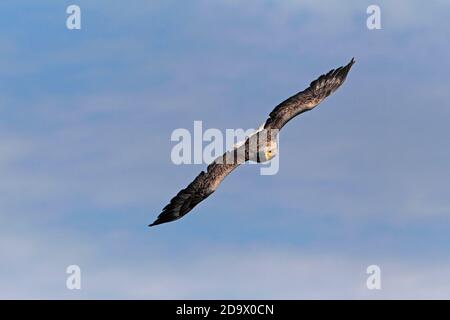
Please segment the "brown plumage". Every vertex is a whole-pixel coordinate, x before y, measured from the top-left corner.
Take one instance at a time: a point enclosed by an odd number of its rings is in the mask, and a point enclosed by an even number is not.
[[[260,160],[260,151],[264,151],[268,148],[273,149],[272,145],[267,145],[260,142],[260,137],[267,135],[268,139],[263,141],[270,141],[286,123],[301,113],[311,110],[319,104],[327,97],[341,86],[355,61],[352,59],[347,65],[330,71],[312,82],[309,87],[284,101],[277,106],[270,114],[264,125],[263,130],[248,138],[244,144],[229,151],[217,159],[207,167],[207,172],[203,171],[184,189],[179,192],[162,211],[152,226],[176,220],[182,217],[190,211],[199,203],[213,193],[224,178],[242,163],[251,160],[261,162],[270,160],[275,154],[277,150],[271,150],[274,154],[263,160]],[[250,143],[251,139],[257,139],[255,144]],[[256,145],[256,149],[250,146]]]
[[[270,113],[269,118],[266,122],[264,127],[267,129],[276,129],[280,130],[285,124],[296,116],[304,112],[311,110],[319,104],[332,93],[339,88],[346,78],[348,73],[355,62],[354,58],[345,66],[334,69],[323,75],[311,83],[309,87],[282,102]]]

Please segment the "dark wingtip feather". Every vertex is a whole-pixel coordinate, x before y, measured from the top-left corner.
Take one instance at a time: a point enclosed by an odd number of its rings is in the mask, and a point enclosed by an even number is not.
[[[342,69],[345,70],[345,74],[346,76],[355,62],[356,62],[354,57],[352,57],[351,61]]]
[[[310,88],[315,88],[319,83],[329,80],[327,79],[338,78],[344,80],[345,80],[352,66],[355,62],[354,56],[347,65],[334,69],[330,70],[327,74],[323,74],[318,78],[310,83]],[[332,89],[332,91],[336,90],[340,85]]]
[[[160,219],[156,219],[154,222],[148,225],[150,227],[160,224],[162,222],[157,221]]]
[[[342,68],[343,72],[344,70],[347,74],[351,68],[356,61],[355,60],[353,56],[352,58],[348,64],[344,67]]]
[[[158,225],[164,223],[162,222],[157,221],[159,220],[155,220],[155,222],[152,222],[154,223],[147,225],[150,227]]]
[[[340,78],[344,81],[346,78],[351,68],[355,62],[354,56],[348,64],[344,66],[339,68],[339,71],[334,75]]]
[[[150,227],[158,225],[164,223],[162,222],[158,219],[157,218],[154,222],[148,225]]]
[[[178,219],[178,217],[173,216],[175,215],[167,214],[161,214],[153,223],[148,226],[150,227],[158,225],[169,222],[173,221]]]

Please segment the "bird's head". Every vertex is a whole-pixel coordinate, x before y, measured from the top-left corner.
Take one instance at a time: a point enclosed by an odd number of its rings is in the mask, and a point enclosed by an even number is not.
[[[261,153],[260,154],[260,162],[270,161],[273,157],[274,158],[277,154],[278,149],[276,141],[272,141],[266,143]]]

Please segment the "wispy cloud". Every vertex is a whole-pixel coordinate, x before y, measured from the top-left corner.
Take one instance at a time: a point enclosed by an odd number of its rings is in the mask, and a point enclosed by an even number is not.
[[[436,1],[424,8],[419,1],[381,1],[383,30],[368,31],[365,24],[368,1],[337,2],[333,1],[198,1],[186,3],[136,1],[127,5],[79,0],[83,13],[83,29],[77,33],[64,29],[65,4],[52,1],[25,2],[18,8],[3,2],[0,6],[6,17],[1,23],[0,78],[0,253],[2,262],[0,277],[1,297],[50,298],[389,298],[447,298],[449,266],[446,256],[450,231],[446,220],[450,207],[447,193],[449,176],[447,75],[449,43],[442,40],[448,27],[448,3]],[[256,166],[244,166],[227,178],[218,191],[182,221],[153,230],[145,227],[173,195],[188,183],[204,166],[174,166],[170,160],[170,133],[178,127],[191,128],[193,120],[203,120],[205,127],[227,128],[256,127],[279,101],[302,89],[318,75],[349,60],[355,54],[357,62],[345,86],[315,110],[288,124],[281,134],[281,165],[277,176],[261,177]],[[85,286],[80,293],[65,290],[65,267],[73,263],[82,265]],[[375,262],[383,268],[384,286],[380,293],[365,290],[365,267]]]

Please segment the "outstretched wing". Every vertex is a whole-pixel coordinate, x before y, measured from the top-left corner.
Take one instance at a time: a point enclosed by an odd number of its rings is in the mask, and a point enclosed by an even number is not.
[[[284,101],[277,106],[270,114],[264,126],[265,129],[276,129],[280,130],[286,123],[296,116],[304,112],[312,109],[322,102],[328,96],[339,88],[345,80],[347,75],[355,61],[353,59],[345,66],[334,69],[323,75],[311,83],[309,87]]]
[[[162,212],[155,221],[150,226],[156,225],[176,220],[182,217],[192,210],[196,205],[205,199],[215,191],[218,186],[226,176],[243,162],[248,161],[248,155],[244,149],[245,160],[239,162],[238,154],[238,150],[242,151],[245,145],[243,145],[225,153],[225,154],[218,158],[207,167],[207,171],[202,171],[186,188],[181,190],[176,196],[172,198],[169,204],[163,208]]]

